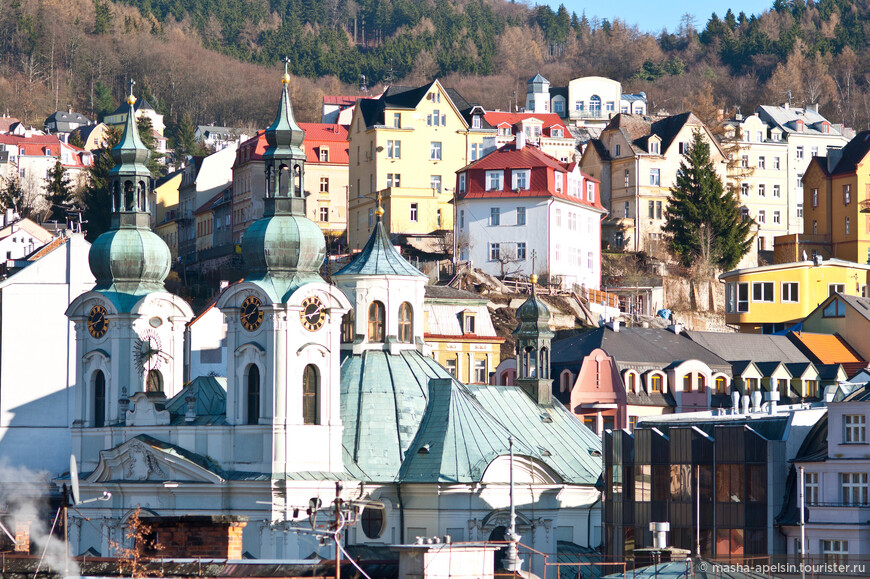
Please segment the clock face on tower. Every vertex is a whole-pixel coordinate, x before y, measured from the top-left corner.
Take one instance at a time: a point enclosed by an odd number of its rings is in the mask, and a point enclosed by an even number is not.
[[[95,305],[90,311],[88,318],[87,325],[89,333],[95,338],[101,338],[106,334],[108,327],[108,322],[106,318],[107,310],[101,305]]]
[[[249,331],[254,331],[259,328],[263,320],[264,315],[261,306],[261,302],[257,297],[252,295],[247,297],[243,302],[240,311],[240,321],[243,327]]]
[[[322,327],[326,319],[326,314],[325,307],[321,300],[316,296],[310,296],[301,303],[303,308],[300,313],[300,317],[302,325],[307,331],[317,331]]]

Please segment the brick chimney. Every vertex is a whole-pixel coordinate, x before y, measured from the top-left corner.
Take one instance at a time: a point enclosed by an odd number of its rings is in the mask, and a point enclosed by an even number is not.
[[[14,552],[19,553],[30,553],[30,531],[31,521],[16,521],[14,535],[15,533],[15,543]]]

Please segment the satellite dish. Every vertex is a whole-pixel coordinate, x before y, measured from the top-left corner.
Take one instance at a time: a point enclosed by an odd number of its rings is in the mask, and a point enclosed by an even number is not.
[[[80,503],[79,483],[78,474],[77,463],[74,455],[70,455],[70,471],[71,491],[72,507]]]

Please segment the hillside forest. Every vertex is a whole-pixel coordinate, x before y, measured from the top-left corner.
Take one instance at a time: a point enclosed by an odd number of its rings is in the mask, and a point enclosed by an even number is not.
[[[254,128],[266,126],[275,110],[281,58],[287,57],[294,82],[290,85],[298,118],[304,121],[318,121],[323,94],[361,94],[362,85],[372,94],[389,84],[419,84],[436,77],[468,98],[489,108],[508,109],[524,102],[526,79],[540,72],[557,87],[578,76],[599,75],[621,80],[625,92],[646,91],[652,111],[678,112],[689,109],[708,121],[715,120],[718,110],[751,112],[757,104],[816,104],[832,122],[841,122],[860,130],[870,125],[870,0],[778,0],[762,14],[713,14],[703,23],[686,14],[672,29],[650,35],[626,20],[604,20],[559,9],[498,0],[55,0],[6,0],[0,4],[0,114],[13,115],[39,128],[49,113],[69,106],[95,119],[119,105],[129,77],[137,79],[137,89],[165,116],[170,138],[182,121]]]

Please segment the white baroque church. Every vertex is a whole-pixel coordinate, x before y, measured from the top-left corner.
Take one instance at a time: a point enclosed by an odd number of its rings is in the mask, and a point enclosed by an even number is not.
[[[514,439],[517,524],[522,543],[544,553],[557,553],[557,542],[595,548],[600,544],[600,440],[550,395],[548,309],[533,296],[518,311],[518,367],[522,369],[516,386],[463,385],[427,355],[423,334],[423,296],[427,279],[394,249],[379,220],[364,250],[328,283],[318,275],[326,253],[321,229],[305,217],[303,132],[294,120],[285,73],[278,114],[267,132],[265,213],[244,235],[242,250],[250,275],[223,290],[216,303],[225,321],[227,360],[225,376],[199,376],[183,382],[185,326],[194,315],[189,305],[162,286],[170,268],[170,250],[149,228],[147,153],[129,113],[121,141],[112,151],[112,227],[93,244],[88,258],[97,285],[73,301],[66,314],[75,325],[77,366],[72,451],[78,460],[83,501],[111,492],[110,500],[84,503],[71,516],[70,536],[73,553],[113,554],[113,545],[124,543],[124,522],[138,506],[159,534],[175,526],[227,528],[241,537],[242,551],[254,558],[302,559],[314,553],[332,559],[332,548],[297,530],[310,525],[305,510],[315,498],[326,508],[338,491],[344,498],[361,498],[383,505],[383,509],[366,509],[348,535],[349,544],[409,544],[419,536],[451,535],[454,541],[502,539],[508,522],[509,438]]]

